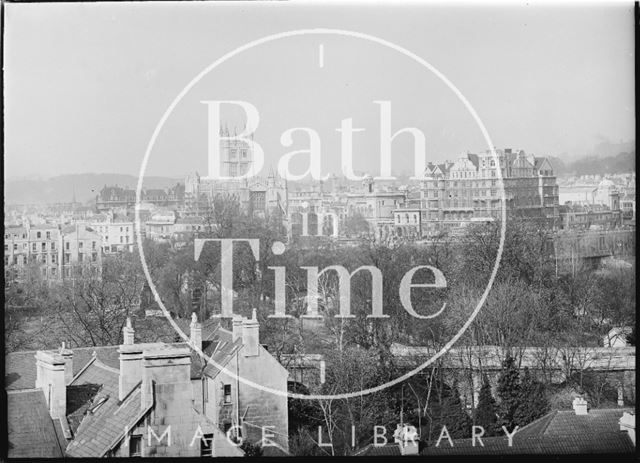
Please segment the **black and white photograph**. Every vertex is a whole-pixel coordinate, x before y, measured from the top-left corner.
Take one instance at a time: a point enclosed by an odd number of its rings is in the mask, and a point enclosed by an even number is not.
[[[210,1],[1,1],[4,239],[2,461],[144,458],[307,458],[475,458],[508,461],[524,458],[636,461],[636,37],[640,7],[631,0],[601,1]]]

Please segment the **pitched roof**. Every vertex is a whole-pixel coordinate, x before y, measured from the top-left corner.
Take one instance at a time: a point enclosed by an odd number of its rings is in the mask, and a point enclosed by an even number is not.
[[[568,454],[597,453],[631,453],[635,451],[635,447],[626,432],[620,431],[618,421],[624,412],[632,409],[593,409],[586,415],[576,415],[573,410],[556,410],[549,413],[522,428],[514,435],[511,448],[505,435],[482,438],[483,447],[478,442],[474,447],[472,439],[455,439],[453,448],[446,438],[442,440],[439,447],[430,446],[421,451],[422,455],[441,454]]]
[[[573,410],[559,410],[553,411],[539,419],[522,428],[518,433],[522,436],[560,436],[572,434],[603,434],[609,432],[616,432],[619,428],[618,421],[622,416],[624,412],[632,412],[633,410],[629,408],[617,408],[615,409],[592,409],[585,415],[576,415]]]
[[[445,439],[441,440],[439,448],[432,445],[425,448],[421,451],[421,455],[487,454],[495,455],[504,454],[561,454],[634,453],[636,448],[625,432],[619,431],[600,434],[575,434],[560,436],[525,437],[515,434],[510,448],[506,436],[482,438],[482,446],[477,441],[475,447],[470,439],[460,439],[452,440],[455,446],[451,447],[449,441]]]
[[[355,456],[402,456],[399,445],[396,443],[388,443],[386,444],[377,446],[373,444],[369,444],[361,450],[356,453]]]
[[[92,409],[87,411],[76,432],[73,439],[66,448],[66,453],[73,457],[102,457],[111,449],[118,440],[124,436],[125,429],[129,429],[145,415],[153,405],[151,404],[145,408],[141,408],[141,389],[139,384],[121,403],[118,399],[119,385],[119,375],[117,371],[103,364],[98,360],[94,360],[70,385],[93,384],[101,384],[102,386],[91,402]]]
[[[35,358],[36,351],[9,352],[5,357],[5,390],[12,390],[31,389],[35,387],[35,383],[37,372]],[[93,356],[93,352],[95,351],[97,358],[104,364],[113,368],[119,368],[119,357],[118,350],[119,346],[105,346],[101,347],[89,347],[73,348],[73,372],[74,376],[86,366]]]
[[[9,392],[7,396],[8,447],[8,457],[13,458],[26,458],[63,457],[63,450],[66,445],[59,420],[54,420],[50,417],[44,394],[39,388],[30,390]]]

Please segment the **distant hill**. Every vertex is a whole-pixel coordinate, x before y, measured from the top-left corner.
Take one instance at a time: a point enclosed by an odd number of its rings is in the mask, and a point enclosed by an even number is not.
[[[118,174],[75,174],[73,175],[62,175],[44,179],[6,179],[4,183],[5,204],[40,204],[60,202],[71,202],[75,193],[76,202],[84,203],[94,198],[105,185],[111,186],[115,185],[135,188],[138,180],[137,176]],[[184,178],[157,177],[144,177],[144,188],[164,188],[172,186],[179,182],[184,182]]]
[[[548,157],[554,169],[556,176],[569,175],[576,175],[615,174],[626,173],[635,171],[635,158],[636,156],[635,149],[629,152],[621,152],[615,155],[602,156],[594,155],[570,162],[566,164],[558,157]]]

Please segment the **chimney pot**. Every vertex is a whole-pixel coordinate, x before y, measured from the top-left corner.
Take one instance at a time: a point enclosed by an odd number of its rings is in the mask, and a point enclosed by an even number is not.
[[[246,319],[242,321],[242,338],[244,349],[243,349],[245,357],[255,356],[259,356],[259,324],[256,318]],[[255,308],[253,313],[255,316]]]
[[[232,341],[234,342],[238,339],[242,339],[242,330],[243,320],[241,316],[237,315],[236,314],[233,318],[232,323]]]
[[[123,329],[123,344],[128,345],[134,344],[134,329],[133,329],[130,317],[127,317],[125,326]]]
[[[195,312],[193,312],[190,327],[190,340],[193,346],[199,348],[197,349],[202,349],[202,326],[198,321],[197,316]]]
[[[64,368],[65,384],[71,383],[73,376],[73,351],[66,348],[66,344],[63,340],[59,353],[62,357],[64,361]]]

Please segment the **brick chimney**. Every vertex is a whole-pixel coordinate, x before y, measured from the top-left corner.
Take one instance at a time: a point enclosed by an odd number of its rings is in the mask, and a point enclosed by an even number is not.
[[[37,351],[35,356],[36,360],[37,373],[36,380],[36,388],[41,388],[43,392],[52,418],[62,418],[66,416],[66,392],[65,369],[65,360],[63,356],[58,353],[49,351]]]
[[[635,414],[627,412],[624,412],[622,416],[619,420],[620,430],[627,432],[635,447],[636,442],[635,435]]]
[[[196,346],[200,349],[202,349],[202,325],[198,321],[197,315],[194,311],[192,314],[190,326],[190,340],[194,346]]]
[[[576,397],[573,401],[573,408],[575,412],[576,415],[587,415],[588,413],[588,405],[586,400],[580,397]]]
[[[242,333],[243,319],[240,315],[236,315],[233,317],[232,324],[232,341],[234,342],[238,339],[242,339]]]
[[[73,351],[66,348],[66,343],[62,341],[61,349],[60,347],[59,353],[62,357],[64,361],[65,367],[64,365],[65,383],[68,385],[72,381],[74,376],[73,373]]]
[[[123,344],[128,345],[134,344],[134,329],[133,329],[130,317],[127,317],[125,327],[123,327]]]
[[[252,312],[252,319],[244,319],[242,322],[242,328],[243,352],[246,357],[259,355],[259,324],[257,320],[257,310],[254,308]]]

